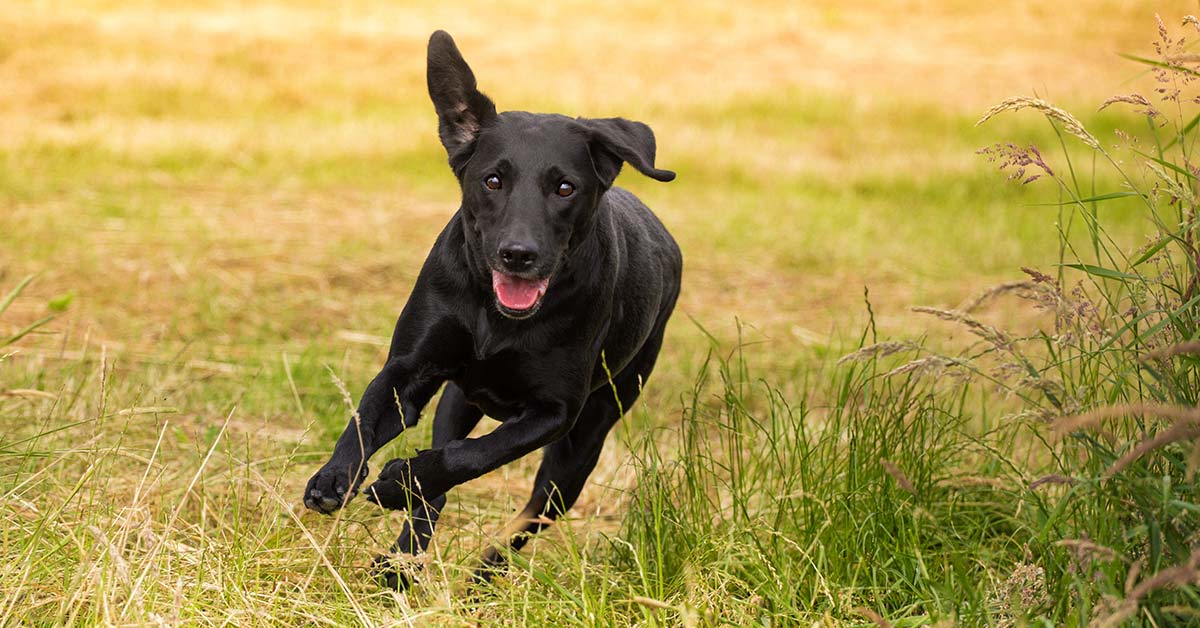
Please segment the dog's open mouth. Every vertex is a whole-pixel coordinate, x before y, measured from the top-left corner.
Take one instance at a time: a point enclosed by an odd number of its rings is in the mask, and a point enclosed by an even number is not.
[[[537,279],[527,279],[493,270],[492,278],[493,290],[502,313],[514,318],[521,318],[531,315],[535,312],[547,290],[549,278]]]

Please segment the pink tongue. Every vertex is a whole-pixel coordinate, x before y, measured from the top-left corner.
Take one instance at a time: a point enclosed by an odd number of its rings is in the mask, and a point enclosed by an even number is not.
[[[534,280],[529,280],[508,275],[497,271],[493,271],[493,289],[500,303],[508,309],[519,311],[531,308],[546,291],[548,279]]]

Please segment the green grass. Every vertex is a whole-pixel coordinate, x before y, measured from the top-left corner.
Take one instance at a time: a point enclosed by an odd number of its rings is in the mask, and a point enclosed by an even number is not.
[[[927,8],[854,9],[833,3],[696,6],[686,17],[616,3],[570,42],[536,19],[565,20],[571,7],[518,2],[501,16],[482,3],[451,14],[433,6],[336,9],[314,3],[240,7],[217,1],[129,6],[105,2],[0,9],[0,84],[12,86],[0,118],[0,294],[0,352],[0,624],[102,623],[671,625],[924,624],[1085,624],[1130,609],[1133,622],[1160,625],[1196,620],[1197,450],[1188,419],[1164,420],[1165,407],[1127,407],[1069,430],[1068,417],[1123,403],[1196,408],[1199,384],[1194,354],[1144,360],[1147,353],[1198,339],[1193,297],[1195,201],[1162,193],[1173,184],[1195,193],[1194,176],[1169,170],[1162,180],[1115,133],[1131,132],[1143,153],[1160,154],[1147,124],[1129,108],[1094,111],[1106,95],[1155,87],[1137,65],[1092,54],[1098,48],[1146,53],[1153,16],[1100,0],[1073,20],[1056,17],[1032,1],[1019,10],[953,2]],[[516,556],[506,576],[473,593],[464,587],[477,553],[528,496],[536,455],[454,490],[419,586],[402,596],[380,590],[366,574],[370,558],[397,534],[403,516],[356,502],[333,519],[304,511],[299,493],[345,423],[346,406],[331,373],[357,395],[381,363],[388,334],[425,254],[458,198],[423,90],[423,37],[449,20],[484,89],[504,108],[639,117],[657,130],[660,164],[680,173],[669,186],[625,174],[620,182],[648,201],[680,241],[686,257],[685,287],[660,362],[643,398],[615,432],[576,510]],[[1042,83],[1098,137],[1113,163],[1031,112],[1004,115],[975,127],[985,106]],[[1024,186],[1008,181],[975,150],[1006,140],[1039,146],[1057,175]],[[1051,280],[1009,288],[969,314],[912,313],[911,305],[951,308],[1000,283],[1028,279],[1021,266],[1045,272]],[[429,442],[428,420],[375,457],[374,468]],[[1110,472],[1137,443],[1175,428],[1182,437]],[[1179,166],[1191,162],[1195,135],[1160,155]],[[1089,204],[1069,200],[1129,188],[1148,194]],[[1132,264],[1162,233],[1174,233],[1153,260]],[[1171,114],[1161,145],[1189,121]],[[534,68],[527,61],[551,44],[559,51]],[[880,356],[877,343],[904,341],[901,352]],[[920,358],[933,369],[896,373]]]

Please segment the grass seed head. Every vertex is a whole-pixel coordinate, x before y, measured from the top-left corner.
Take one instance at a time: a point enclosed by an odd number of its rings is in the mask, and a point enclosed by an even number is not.
[[[915,343],[907,341],[886,341],[866,346],[856,351],[841,357],[837,362],[839,365],[847,362],[864,361],[873,358],[885,357],[906,350],[914,350],[918,348]]]
[[[1098,408],[1086,413],[1062,418],[1054,424],[1054,429],[1058,432],[1063,434],[1072,432],[1082,429],[1093,429],[1098,427],[1104,420],[1132,416],[1154,416],[1177,422],[1195,423],[1200,422],[1200,408],[1190,408],[1176,405],[1144,403],[1132,403]]]
[[[1032,490],[1041,486],[1053,484],[1072,485],[1079,483],[1077,479],[1071,477],[1058,474],[1050,474],[1037,479],[1030,483],[1029,488]]]
[[[1016,626],[1021,617],[1034,614],[1052,602],[1045,580],[1045,570],[1039,565],[1023,562],[1017,564],[1007,578],[993,592],[989,600],[995,611],[995,617],[998,626]]]
[[[1012,293],[1025,294],[1027,298],[1033,298],[1031,293],[1043,290],[1042,284],[1030,280],[1001,283],[986,290],[960,305],[957,309],[962,312],[971,313],[987,302],[1005,294]]]
[[[1135,111],[1154,119],[1162,114],[1144,96],[1135,93],[1135,94],[1113,96],[1105,100],[1098,109],[1098,111],[1103,111],[1112,104],[1121,103],[1133,105],[1142,108]]]
[[[1016,111],[1027,108],[1035,109],[1052,120],[1059,122],[1067,133],[1076,137],[1090,147],[1096,150],[1102,150],[1100,143],[1076,118],[1066,111],[1053,105],[1042,99],[1034,97],[1016,97],[1007,99],[987,110],[976,126],[981,125],[1002,112],[1011,111]]]
[[[1023,148],[1011,142],[1009,143],[999,143],[977,150],[977,154],[985,155],[989,162],[999,162],[998,169],[1002,171],[1009,170],[1008,180],[1018,180],[1023,184],[1031,183],[1043,175],[1037,174],[1026,176],[1026,168],[1033,165],[1045,174],[1053,176],[1054,172],[1046,162],[1037,148],[1032,144]]]
[[[971,332],[1003,351],[1009,352],[1013,351],[1013,345],[1008,335],[1003,332],[972,317],[967,313],[960,310],[949,310],[924,306],[917,306],[910,308],[913,312],[929,314],[946,321],[955,322],[966,326]]]
[[[891,370],[884,374],[885,379],[903,375],[910,375],[917,377],[928,375],[940,375],[950,369],[963,366],[960,361],[942,356],[931,356],[911,361]]]
[[[1181,355],[1200,355],[1200,341],[1190,341],[1156,349],[1145,354],[1139,359],[1143,362],[1155,360],[1162,360]]]
[[[1200,437],[1200,422],[1196,421],[1178,423],[1165,430],[1144,439],[1116,460],[1105,472],[1104,476],[1109,479],[1124,470],[1134,462],[1149,452],[1156,450],[1172,443],[1194,439]]]

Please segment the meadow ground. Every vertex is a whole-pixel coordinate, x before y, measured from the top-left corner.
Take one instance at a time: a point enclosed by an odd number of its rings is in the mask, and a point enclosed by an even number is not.
[[[977,485],[1007,481],[980,450],[1004,445],[1004,461],[1043,460],[1033,436],[1009,435],[967,451],[947,431],[986,435],[1000,417],[1024,411],[1026,398],[989,389],[892,388],[836,360],[860,347],[864,338],[920,340],[935,349],[961,346],[971,330],[909,309],[916,304],[950,308],[999,283],[1026,279],[1022,266],[1059,273],[1062,217],[1052,182],[1012,183],[975,150],[1006,140],[1058,147],[1056,130],[1037,114],[1006,114],[976,128],[984,109],[1010,96],[1037,94],[1074,112],[1107,145],[1118,128],[1146,129],[1135,112],[1096,108],[1110,95],[1153,90],[1154,76],[1115,53],[1153,54],[1154,13],[1139,3],[1098,0],[1071,4],[885,1],[857,9],[837,2],[686,3],[435,3],[414,7],[358,3],[19,1],[0,5],[0,294],[35,276],[0,316],[0,623],[645,623],[755,623],[903,621],[1003,622],[1022,617],[1081,618],[1113,610],[1066,585],[1020,607],[1005,596],[1022,569],[1069,570],[1067,558],[1029,559],[1059,539],[1034,538],[1018,513],[1022,490],[915,505],[888,478],[934,485],[970,472]],[[657,131],[660,165],[680,174],[664,185],[625,172],[619,182],[644,198],[676,236],[686,257],[684,290],[658,368],[638,408],[617,429],[569,524],[544,533],[507,576],[476,597],[463,591],[474,554],[526,499],[536,456],[454,490],[422,586],[404,596],[379,590],[364,569],[402,521],[359,500],[334,519],[304,511],[300,492],[346,422],[348,409],[334,377],[356,396],[382,363],[388,335],[432,240],[456,207],[457,187],[445,163],[424,85],[424,44],[436,28],[449,29],[499,108],[638,118]],[[1157,231],[1134,197],[1103,205],[1110,244],[1132,253]],[[828,514],[787,523],[713,515],[789,492],[809,498]],[[979,316],[1005,329],[1053,326],[1053,317],[1018,302],[1001,301]],[[850,526],[828,537],[839,503],[858,518],[879,510],[881,538]],[[375,464],[428,443],[427,422],[378,455]],[[743,548],[736,527],[769,527],[780,546]],[[1191,2],[1157,5],[1174,33]],[[1068,136],[1067,149],[1084,172],[1096,164],[1086,148]],[[1101,169],[1093,178],[1096,193],[1121,188],[1119,177]],[[54,319],[5,347],[2,341],[48,315]],[[887,422],[923,409],[946,420]],[[682,523],[715,517],[709,538]],[[1088,232],[1070,218],[1069,242],[1086,243]],[[945,555],[888,557],[915,548]],[[847,449],[861,435],[876,448]],[[866,468],[858,489],[843,480]],[[955,527],[952,541],[928,528]]]

